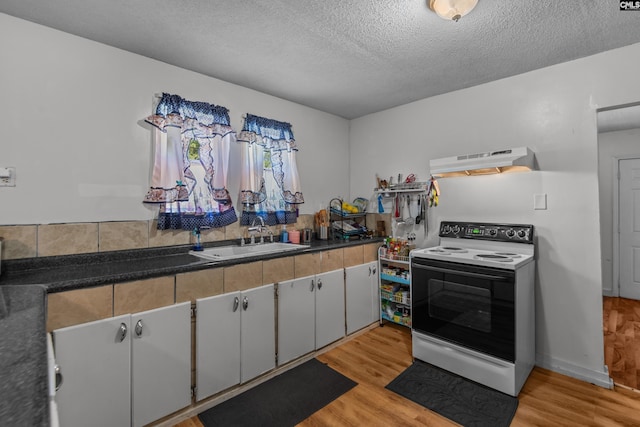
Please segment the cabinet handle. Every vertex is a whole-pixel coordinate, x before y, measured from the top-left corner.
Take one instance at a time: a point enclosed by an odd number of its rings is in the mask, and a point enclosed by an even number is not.
[[[233,308],[232,312],[236,312],[239,306],[239,298],[237,297],[234,298]]]
[[[374,265],[373,270],[373,275],[377,274],[376,273],[376,268]]]
[[[136,323],[135,330],[136,336],[140,337],[142,336],[143,328],[143,323],[141,319]]]
[[[311,280],[310,287],[310,292],[313,292],[315,285],[314,280]]]
[[[369,267],[369,276],[373,275],[372,274],[372,269],[370,265]]]
[[[242,304],[243,310],[245,310],[246,311],[248,307],[249,303],[248,298],[246,296],[243,298],[243,302]]]
[[[322,287],[322,283],[321,279],[318,279],[317,287],[319,291]]]
[[[121,323],[120,328],[119,326],[118,334],[119,342],[123,342],[127,335],[127,326],[125,323]]]

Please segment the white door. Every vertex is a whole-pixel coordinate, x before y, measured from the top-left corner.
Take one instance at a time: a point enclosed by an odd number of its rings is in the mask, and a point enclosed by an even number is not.
[[[315,349],[319,349],[345,336],[345,306],[344,283],[344,272],[342,268],[331,272],[316,275],[315,307]]]
[[[350,334],[369,325],[373,322],[372,317],[373,308],[372,303],[371,276],[373,272],[372,264],[363,264],[361,265],[345,268],[346,318],[347,334]]]
[[[274,368],[275,364],[275,308],[274,285],[270,284],[242,292],[240,304],[242,309],[241,320],[241,383],[246,382]]]
[[[124,315],[107,319],[59,329],[53,332],[56,361],[60,368],[62,377],[62,384],[56,395],[60,425],[68,427],[80,427],[93,426],[98,427],[129,426],[131,422],[130,367],[130,315]]]
[[[190,301],[178,304],[131,315],[132,363],[132,418],[134,427],[145,425],[191,404],[191,306]]]
[[[620,176],[619,191],[619,238],[620,270],[619,274],[620,280],[620,296],[625,298],[640,299],[640,159],[630,159],[628,160],[620,160],[619,165]]]
[[[240,304],[241,292],[235,292],[196,300],[196,383],[197,387],[196,400],[199,401],[214,394],[240,383],[240,335],[241,309]]]
[[[314,275],[282,282],[278,284],[278,364],[281,365],[310,352],[315,349],[315,292],[316,280]]]

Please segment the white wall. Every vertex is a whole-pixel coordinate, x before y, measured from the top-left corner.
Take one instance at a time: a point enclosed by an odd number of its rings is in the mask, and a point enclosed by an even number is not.
[[[300,213],[312,213],[334,196],[348,193],[348,121],[344,119],[261,93],[5,15],[0,13],[0,38],[5,41],[0,45],[0,115],[2,122],[0,141],[0,165],[17,167],[17,186],[13,188],[0,187],[0,225],[150,219],[155,213],[140,203],[148,188],[151,147],[150,131],[139,122],[151,113],[153,95],[162,91],[178,94],[188,99],[208,102],[229,107],[232,125],[237,132],[242,128],[242,114],[250,113],[292,123],[299,149],[298,166],[306,203],[300,207]],[[240,176],[229,176],[229,189],[236,203]],[[237,145],[231,153],[231,164],[239,164],[239,150]]]
[[[640,158],[640,128],[599,133],[598,137],[599,157],[599,184],[600,192],[599,196],[601,223],[600,222],[602,265],[602,281],[603,295],[612,296],[619,296],[619,290],[617,284],[614,286],[614,239],[614,212],[617,212],[614,205],[618,199],[614,195],[614,191],[618,189],[616,175],[618,168],[618,160],[624,158]]]
[[[351,121],[351,194],[371,193],[376,172],[385,177],[415,173],[421,181],[429,177],[429,159],[528,145],[535,152],[540,170],[528,173],[477,177],[440,179],[442,194],[439,207],[430,210],[431,235],[421,243],[428,246],[438,240],[434,230],[441,220],[470,220],[535,224],[537,240],[537,289],[536,293],[537,363],[542,366],[602,384],[608,384],[604,363],[602,325],[600,230],[598,202],[598,174],[596,109],[640,101],[640,93],[633,89],[640,71],[640,43],[631,46],[463,90],[423,100]],[[548,210],[533,210],[533,194],[547,194]]]

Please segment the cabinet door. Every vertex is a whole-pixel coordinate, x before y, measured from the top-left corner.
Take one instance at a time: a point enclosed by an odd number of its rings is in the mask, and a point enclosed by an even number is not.
[[[372,264],[363,264],[361,265],[345,268],[346,319],[347,331],[348,335],[372,323],[372,304],[371,275],[373,271]]]
[[[191,329],[190,302],[178,304],[131,315],[132,359],[132,415],[134,427],[142,426],[187,406],[191,403]]]
[[[315,299],[314,292],[316,284],[315,275],[278,283],[278,364],[281,365],[310,352],[315,349]]]
[[[344,270],[341,269],[330,272],[321,274],[316,277],[315,306],[315,349],[319,349],[345,336],[345,305],[344,282]]]
[[[275,367],[275,310],[274,285],[270,284],[242,292],[240,304],[242,309],[241,318],[241,383],[246,382]]]
[[[62,384],[56,395],[61,426],[76,427],[94,426],[96,427],[127,426],[131,424],[130,365],[130,315],[122,315],[117,317],[54,330],[55,353],[56,363],[60,366],[62,377]],[[123,326],[126,336],[120,331]]]
[[[196,383],[197,387],[196,400],[200,400],[240,383],[240,321],[241,311],[240,300],[241,296],[240,292],[235,292],[196,300]]]

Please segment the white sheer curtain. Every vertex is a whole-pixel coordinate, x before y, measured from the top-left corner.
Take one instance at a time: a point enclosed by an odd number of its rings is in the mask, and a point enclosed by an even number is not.
[[[174,202],[180,200],[188,200],[188,194],[184,185],[182,185],[184,180],[182,154],[182,143],[180,129],[176,127],[167,127],[165,132],[160,131],[158,128],[154,127],[152,131],[153,135],[153,146],[154,159],[153,170],[151,180],[151,187],[145,197],[144,202],[149,203],[159,203]]]
[[[241,177],[239,203],[242,207],[241,225],[250,225],[257,216],[261,216],[267,225],[295,223],[297,219],[297,206],[305,201],[300,186],[296,158],[297,148],[291,127],[291,124],[248,114],[245,117],[243,129],[239,134],[238,141],[242,144],[241,153]]]
[[[157,203],[160,207],[158,222],[158,229],[180,229],[191,230],[198,228],[222,227],[237,221],[237,217],[227,189],[227,179],[230,145],[237,137],[230,124],[227,108],[203,102],[196,102],[185,100],[177,95],[163,94],[154,114],[145,120],[153,126],[154,138],[154,163],[150,190],[144,199],[144,203]]]

